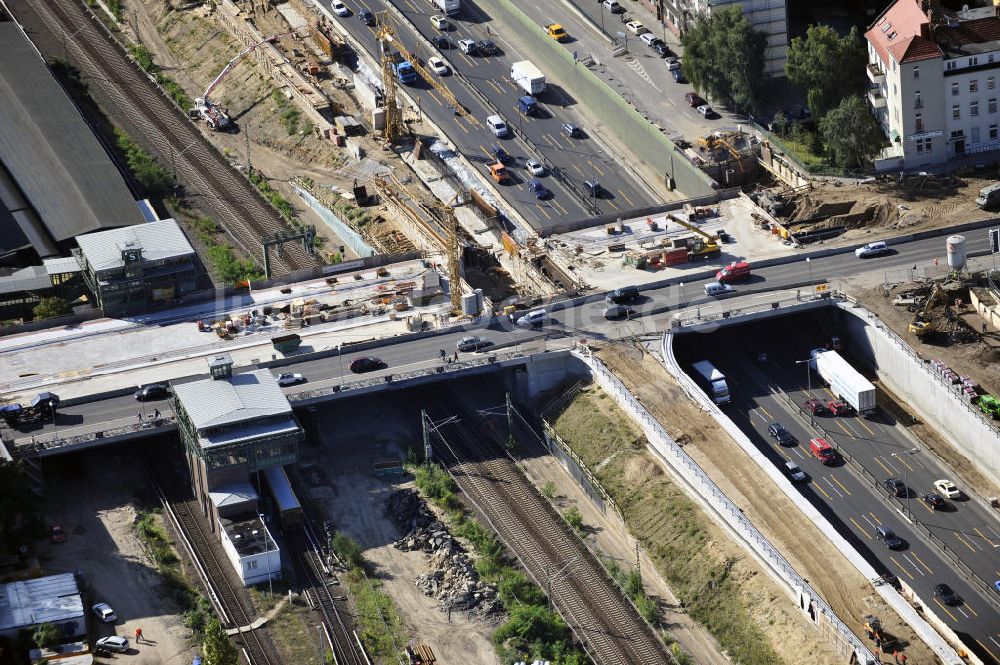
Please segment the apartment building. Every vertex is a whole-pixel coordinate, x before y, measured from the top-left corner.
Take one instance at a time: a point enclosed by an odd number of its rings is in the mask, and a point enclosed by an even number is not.
[[[896,0],[872,25],[866,33],[869,57],[867,72],[870,83],[868,101],[891,145],[876,161],[876,169],[882,171],[906,170],[946,162],[952,159],[1000,149],[1000,87],[1000,0],[990,7],[952,11],[930,0]]]

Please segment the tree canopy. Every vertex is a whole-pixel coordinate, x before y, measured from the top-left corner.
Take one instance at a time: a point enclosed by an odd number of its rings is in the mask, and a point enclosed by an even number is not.
[[[733,6],[698,17],[692,28],[681,39],[686,53],[682,65],[683,74],[699,91],[724,104],[733,106],[740,111],[751,113],[757,109],[764,79],[764,55],[766,47],[766,34],[754,29],[739,6]]]
[[[21,462],[7,462],[0,460],[0,494],[0,552],[14,553],[26,541],[37,537],[43,532],[39,516],[40,499],[31,491]]]
[[[203,649],[203,661],[205,665],[238,665],[239,659],[238,651],[216,617],[212,616],[207,623],[204,636]]]
[[[829,26],[813,25],[808,28],[806,38],[798,37],[791,39],[785,69],[789,82],[806,92],[809,107],[816,118],[821,118],[834,108],[846,97],[862,93],[865,86],[864,69],[868,60],[864,43],[855,27],[847,35],[841,36]]]
[[[35,319],[44,319],[64,315],[70,313],[71,309],[69,305],[64,299],[57,297],[48,297],[40,299],[38,304],[32,309]]]
[[[820,120],[819,127],[825,143],[830,160],[838,166],[846,168],[866,168],[869,163],[888,143],[876,121],[869,110],[866,103],[860,96],[855,95],[846,98],[835,108],[831,110]]]

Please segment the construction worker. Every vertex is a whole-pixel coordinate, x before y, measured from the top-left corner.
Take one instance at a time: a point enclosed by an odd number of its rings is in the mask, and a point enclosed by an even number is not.
[[[141,627],[136,627],[135,632],[135,639],[136,643],[138,643],[142,641],[142,631]]]

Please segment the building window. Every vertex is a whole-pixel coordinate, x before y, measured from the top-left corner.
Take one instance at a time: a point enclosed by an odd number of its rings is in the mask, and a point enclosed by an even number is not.
[[[915,132],[924,132],[924,127],[922,119],[922,114],[915,114]]]
[[[250,560],[245,562],[247,571],[248,570],[255,570],[258,566],[258,561],[256,560]]]
[[[951,70],[955,69],[956,65],[955,61],[950,61],[946,63],[946,70]]]
[[[979,126],[971,127],[970,137],[971,143],[978,143],[980,140],[980,130]]]
[[[924,141],[924,148],[925,152],[931,152],[932,150],[932,139],[930,138],[925,138]]]
[[[979,114],[978,100],[970,103],[970,117],[977,117]]]
[[[913,72],[913,78],[915,79],[919,79],[920,77],[920,70],[919,66],[914,66],[912,70]]]
[[[997,112],[997,98],[992,98],[988,100],[988,113],[993,114]]]
[[[932,138],[925,138],[923,139],[917,139],[915,143],[916,143],[916,152],[918,153],[931,152],[932,148]]]
[[[958,96],[960,91],[959,83],[954,81],[951,85],[951,92],[952,96]]]
[[[923,105],[920,91],[915,91],[914,96],[914,108],[919,109],[923,108]]]
[[[972,57],[968,59],[968,66],[974,66],[978,64],[978,58],[976,57]]]
[[[989,126],[989,140],[997,140],[1000,136],[1000,129],[997,124],[993,124]]]
[[[918,139],[915,143],[916,143],[916,152],[919,153],[923,153],[923,143],[922,139]]]
[[[974,93],[978,91],[978,80],[976,79],[972,79],[969,83],[969,91],[970,93]]]
[[[952,116],[954,120],[958,120],[961,118],[960,111],[960,106],[956,104],[957,105],[953,105],[952,110]]]
[[[996,84],[995,77],[991,77],[993,76],[987,78],[987,89],[992,90],[996,88]]]

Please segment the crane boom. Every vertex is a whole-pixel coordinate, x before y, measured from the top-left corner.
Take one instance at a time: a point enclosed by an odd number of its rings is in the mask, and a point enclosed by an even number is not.
[[[719,241],[719,237],[708,233],[693,225],[685,221],[680,217],[672,213],[668,213],[668,218],[685,228],[704,237],[710,244],[717,244]]]
[[[266,43],[270,43],[283,36],[294,34],[294,30],[289,32],[281,33],[272,35],[262,40],[247,47],[237,55],[229,61],[219,74],[208,86],[203,95],[203,99],[208,99],[210,94],[214,89],[231,70],[244,58],[259,47]]]

